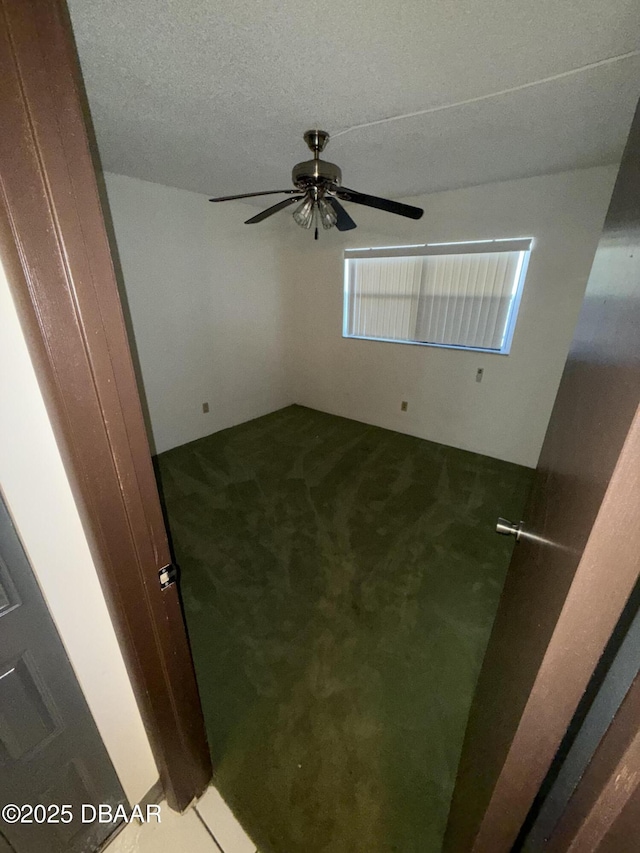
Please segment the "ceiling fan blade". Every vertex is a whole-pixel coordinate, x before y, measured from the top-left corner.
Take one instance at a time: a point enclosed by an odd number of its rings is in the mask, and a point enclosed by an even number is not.
[[[254,224],[262,221],[268,217],[274,214],[305,197],[299,195],[294,197],[290,197],[262,211],[253,217],[247,220],[244,224]]]
[[[423,209],[402,203],[365,194],[343,187],[336,187],[335,192],[340,199],[368,206],[399,215],[417,220],[423,216]]]
[[[356,223],[354,221],[337,199],[332,197],[328,197],[327,200],[334,210],[337,216],[336,228],[339,232],[352,230],[357,227]]]
[[[283,190],[277,190],[242,194],[222,197],[210,198],[209,202],[221,202],[226,201],[273,194],[294,194],[300,191],[296,189],[287,189]]]

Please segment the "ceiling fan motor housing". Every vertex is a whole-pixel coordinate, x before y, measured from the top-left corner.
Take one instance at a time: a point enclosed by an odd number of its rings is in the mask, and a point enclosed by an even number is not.
[[[295,165],[292,171],[292,180],[295,186],[302,190],[306,190],[315,187],[328,189],[332,186],[337,186],[341,185],[342,175],[340,168],[335,164],[317,159],[302,162]]]

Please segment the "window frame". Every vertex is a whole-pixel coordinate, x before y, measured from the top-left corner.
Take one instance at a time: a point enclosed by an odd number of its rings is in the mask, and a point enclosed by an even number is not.
[[[413,345],[508,356],[511,349],[530,258],[534,243],[534,238],[502,238],[472,241],[463,241],[345,249],[343,260],[343,318],[342,337],[346,339]],[[511,299],[500,349],[485,347],[475,347],[456,344],[447,344],[424,341],[377,337],[351,334],[348,330],[349,320],[351,276],[349,260],[372,258],[430,256],[438,255],[495,253],[497,251],[520,251],[520,256],[515,277],[516,284]]]

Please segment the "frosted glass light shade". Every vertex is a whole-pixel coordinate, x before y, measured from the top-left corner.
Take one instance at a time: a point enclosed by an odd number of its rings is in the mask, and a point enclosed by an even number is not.
[[[337,215],[332,205],[325,199],[320,199],[317,204],[322,227],[327,230],[335,226],[337,219]]]
[[[310,228],[312,224],[314,216],[314,202],[310,199],[306,199],[293,211],[293,218],[298,225],[306,229]]]

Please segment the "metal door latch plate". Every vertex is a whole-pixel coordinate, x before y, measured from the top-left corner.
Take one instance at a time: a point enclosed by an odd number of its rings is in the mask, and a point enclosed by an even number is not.
[[[175,584],[177,579],[177,568],[174,564],[170,564],[159,570],[158,575],[161,589],[163,590]]]

